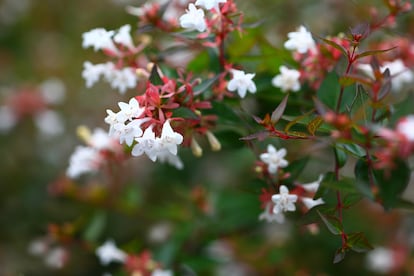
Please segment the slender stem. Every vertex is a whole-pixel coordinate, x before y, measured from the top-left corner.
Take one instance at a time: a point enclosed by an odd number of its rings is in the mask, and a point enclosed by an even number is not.
[[[356,46],[354,46],[351,54],[349,55],[348,60],[347,69],[346,67],[345,75],[349,73],[351,69],[352,65],[355,60],[355,56]],[[345,87],[344,85],[341,85],[340,91],[336,107],[336,112],[338,113],[340,110],[341,105],[344,91]]]

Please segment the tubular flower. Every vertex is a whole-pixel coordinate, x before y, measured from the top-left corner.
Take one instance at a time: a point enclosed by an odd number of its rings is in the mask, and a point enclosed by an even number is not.
[[[256,86],[254,82],[252,80],[255,75],[250,73],[246,74],[244,71],[232,69],[231,71],[233,75],[233,77],[229,82],[226,88],[230,91],[237,91],[240,97],[243,98],[245,97],[247,91],[254,93],[256,92]]]
[[[300,76],[300,72],[296,70],[292,69],[289,69],[285,66],[281,66],[280,69],[280,74],[276,76],[272,79],[272,85],[276,87],[278,87],[284,92],[292,91],[295,92],[300,90],[301,86],[299,80]]]
[[[182,15],[179,19],[180,23],[180,26],[186,29],[195,29],[200,32],[202,32],[206,30],[207,26],[204,17],[204,11],[201,9],[197,9],[194,4],[190,3],[188,7],[188,10],[186,10],[186,14]]]

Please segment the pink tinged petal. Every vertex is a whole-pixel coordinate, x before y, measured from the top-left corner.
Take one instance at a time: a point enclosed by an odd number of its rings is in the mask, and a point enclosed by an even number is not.
[[[288,189],[285,185],[281,185],[279,189],[280,194],[283,195],[289,194],[289,190]]]

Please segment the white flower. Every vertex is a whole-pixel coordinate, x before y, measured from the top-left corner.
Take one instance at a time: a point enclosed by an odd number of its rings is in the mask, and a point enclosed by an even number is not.
[[[366,260],[367,268],[375,272],[385,274],[389,273],[393,269],[395,262],[395,258],[392,250],[389,249],[384,247],[378,247],[373,250],[367,253]]]
[[[173,273],[169,270],[156,269],[152,272],[151,276],[173,276]]]
[[[100,77],[105,73],[106,68],[105,64],[93,64],[89,61],[85,61],[83,65],[84,68],[82,72],[82,77],[85,79],[86,83],[86,87],[88,88],[92,87],[95,83],[99,81]]]
[[[100,50],[106,49],[116,54],[118,54],[118,50],[114,44],[112,40],[112,36],[114,35],[114,31],[108,31],[103,28],[96,28],[82,34],[83,41],[82,44],[83,48],[93,47],[95,51]]]
[[[129,67],[127,67],[120,70],[113,68],[112,70],[105,73],[105,77],[107,81],[108,81],[113,89],[118,89],[121,94],[125,93],[127,89],[131,89],[136,87],[136,84],[138,79],[134,69]],[[109,70],[108,67],[107,70]]]
[[[213,8],[217,11],[219,11],[219,3],[225,3],[228,1],[226,0],[197,0],[195,3],[195,5],[200,6],[208,10],[212,9]]]
[[[410,142],[414,142],[414,115],[409,115],[399,121],[396,127],[396,131],[405,136],[408,141]]]
[[[122,26],[115,35],[113,39],[116,43],[118,43],[127,47],[131,50],[132,50],[136,47],[134,47],[131,35],[130,36],[131,27],[128,23],[127,25]]]
[[[133,148],[131,154],[134,156],[139,156],[143,154],[144,153],[154,162],[156,161],[158,152],[159,144],[158,139],[155,138],[155,134],[152,129],[152,126],[149,126],[144,132],[142,136],[143,137],[138,137],[134,139],[138,142],[137,143]]]
[[[255,75],[250,73],[246,74],[245,73],[244,71],[232,69],[231,71],[233,75],[233,77],[229,82],[227,86],[228,91],[233,91],[237,90],[238,93],[241,98],[245,97],[247,91],[254,93],[256,92],[256,86],[254,82],[252,80]]]
[[[158,153],[158,160],[162,163],[167,163],[173,166],[177,169],[183,169],[184,167],[182,160],[179,157],[179,156],[173,154],[167,150],[163,150]]]
[[[270,223],[274,221],[278,222],[279,223],[284,223],[285,219],[285,217],[283,213],[274,213],[271,207],[272,207],[272,203],[270,202],[268,202],[265,207],[265,209],[259,216],[259,220],[264,220]]]
[[[131,146],[135,138],[142,136],[143,132],[141,128],[142,123],[148,120],[147,118],[142,118],[144,119],[136,119],[132,121],[125,125],[126,124],[117,124],[115,125],[115,129],[117,130],[121,145],[124,141],[128,146]]]
[[[313,182],[302,184],[298,186],[300,186],[305,190],[308,192],[312,193],[316,193],[319,188],[320,184],[322,181],[324,177],[322,173],[317,180]]]
[[[171,154],[176,155],[177,153],[177,145],[181,144],[183,141],[183,137],[180,133],[174,132],[174,131],[171,126],[169,120],[168,120],[164,122],[160,139],[159,144],[160,142],[160,148],[164,150],[164,149],[170,152]]]
[[[18,119],[16,115],[13,111],[9,106],[3,105],[5,106],[0,106],[0,133],[3,132],[7,132],[17,124]]]
[[[188,10],[186,10],[186,14],[182,15],[179,19],[180,23],[180,26],[186,29],[195,29],[200,32],[201,32],[205,31],[207,27],[206,24],[204,17],[204,11],[201,9],[197,9],[194,4],[190,3],[188,7]]]
[[[289,38],[284,44],[285,49],[296,51],[302,54],[303,54],[310,50],[315,48],[315,42],[312,37],[311,33],[307,31],[307,30],[304,26],[300,26],[296,31],[297,32],[289,32],[288,34],[288,38]]]
[[[287,187],[283,185],[281,185],[279,189],[279,194],[276,194],[272,196],[272,201],[273,201],[275,205],[273,209],[273,214],[278,214],[282,212],[291,211],[295,211],[296,207],[294,203],[298,200],[298,196],[293,194],[293,195],[289,194],[289,191]]]
[[[50,110],[46,110],[36,115],[34,119],[35,124],[42,134],[46,136],[56,136],[62,134],[64,131],[64,124],[62,119],[60,115],[54,111]]]
[[[113,261],[116,262],[120,262],[122,263],[126,261],[127,255],[125,252],[116,247],[115,243],[111,240],[107,240],[104,244],[97,248],[95,252],[99,259],[102,265],[106,265]]]
[[[391,83],[392,81],[392,89],[395,91],[399,91],[406,84],[408,84],[414,81],[414,76],[413,72],[409,70],[410,69],[406,67],[401,59],[397,59],[391,62],[385,62],[381,67],[381,71],[386,71],[384,70],[389,69],[392,78]]]
[[[281,74],[280,74],[276,76],[272,79],[272,85],[276,87],[278,87],[284,92],[291,91],[295,92],[300,90],[301,86],[299,80],[300,76],[300,72],[294,69],[289,69],[285,66],[281,66],[279,69]]]
[[[311,209],[316,206],[319,205],[323,204],[325,203],[323,199],[321,198],[315,200],[309,197],[302,197],[300,198],[302,202],[306,207],[307,209]]]
[[[120,102],[118,104],[119,108],[120,106],[120,111],[117,115],[117,121],[121,121],[124,122],[127,120],[132,120],[135,118],[139,117],[143,113],[145,109],[141,107],[140,107],[139,103],[135,97],[134,97],[130,99],[128,103]]]
[[[272,174],[276,174],[279,168],[283,168],[287,166],[289,162],[284,159],[287,153],[286,149],[282,148],[283,149],[278,150],[272,145],[268,145],[267,150],[267,152],[260,155],[260,159],[265,163],[268,165],[268,172]]]
[[[61,103],[64,99],[65,97],[66,89],[64,83],[59,79],[55,78],[51,78],[43,82],[40,86],[40,91],[45,102],[49,104],[57,104]]]
[[[60,247],[56,247],[51,250],[47,252],[47,254],[44,259],[44,261],[47,266],[52,268],[59,269],[63,268],[65,264],[68,259],[68,254],[66,250],[64,248]]]
[[[65,174],[70,178],[76,178],[82,174],[96,171],[99,166],[101,162],[101,157],[99,153],[96,149],[89,147],[81,146],[77,146],[74,152],[71,156],[69,162],[69,166]]]
[[[107,132],[100,128],[96,128],[90,138],[89,143],[92,147],[98,150],[113,150],[114,146],[118,145],[113,138],[109,136]]]

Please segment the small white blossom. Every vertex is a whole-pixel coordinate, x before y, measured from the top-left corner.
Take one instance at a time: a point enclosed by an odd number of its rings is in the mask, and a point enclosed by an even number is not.
[[[206,10],[210,10],[214,8],[217,11],[219,11],[219,4],[221,3],[225,3],[228,1],[226,0],[197,0],[195,3],[195,5],[200,6],[206,9]]]
[[[309,197],[302,197],[300,198],[302,202],[306,207],[307,209],[311,209],[316,206],[319,205],[323,204],[325,203],[323,199],[321,198],[315,200]]]
[[[410,142],[414,142],[414,115],[409,115],[399,121],[396,127],[396,131],[405,136],[408,141]]]
[[[99,259],[102,265],[106,265],[112,262],[120,262],[122,263],[126,261],[127,255],[125,252],[116,247],[115,243],[111,240],[107,240],[104,244],[97,248],[95,252]]]
[[[63,133],[64,131],[64,124],[62,119],[60,115],[54,111],[50,110],[46,110],[36,115],[34,119],[35,124],[42,134],[50,137],[59,135]]]
[[[317,180],[313,182],[302,184],[298,185],[300,186],[305,190],[308,192],[312,193],[316,193],[319,188],[320,184],[322,181],[324,177],[322,173]]]
[[[156,269],[152,272],[151,276],[173,276],[173,273],[169,270]]]
[[[259,220],[264,220],[270,223],[274,221],[280,223],[284,223],[285,219],[285,217],[283,213],[274,213],[272,208],[271,208],[273,204],[270,202],[268,202],[265,207],[265,209],[259,216]]]
[[[44,261],[47,266],[51,268],[59,269],[63,268],[66,263],[68,259],[68,255],[67,251],[64,248],[60,247],[56,247],[47,252],[46,257],[45,255]]]
[[[290,32],[288,33],[288,37],[289,39],[284,43],[284,47],[289,50],[296,51],[302,54],[303,54],[310,50],[315,48],[315,42],[311,34],[304,26],[300,26],[296,31],[297,32]]]
[[[294,203],[296,203],[298,196],[293,194],[289,194],[289,191],[287,187],[283,185],[281,185],[279,189],[279,194],[276,194],[272,196],[272,200],[274,203],[273,214],[278,214],[282,212],[291,211],[295,211],[296,207]]]
[[[154,162],[156,161],[158,153],[159,144],[158,139],[155,138],[155,134],[153,130],[152,131],[152,126],[149,126],[144,132],[142,136],[135,139],[137,143],[133,148],[131,154],[134,156],[139,156],[143,154],[144,153]]]
[[[111,150],[115,147],[114,146],[118,145],[113,138],[109,136],[107,132],[100,128],[96,128],[92,134],[90,138],[89,143],[92,147],[98,150]]]
[[[134,47],[131,35],[130,36],[131,27],[128,23],[127,25],[122,26],[115,35],[113,39],[116,43],[118,43],[127,47],[131,50],[132,50],[136,47]]]
[[[110,84],[113,89],[118,89],[121,94],[125,93],[127,89],[130,89],[135,88],[138,80],[137,76],[134,69],[129,67],[125,67],[127,68],[119,69],[121,70],[114,68],[111,70],[107,68],[108,72],[105,72],[105,78]]]
[[[107,49],[116,54],[118,54],[118,50],[114,44],[112,40],[112,36],[114,35],[114,31],[108,31],[103,28],[96,28],[82,34],[83,41],[82,44],[83,48],[93,47],[95,51]]]
[[[14,112],[13,111],[9,106],[3,105],[5,106],[0,106],[0,133],[3,132],[7,132],[14,127],[17,123],[18,119]]]
[[[179,156],[173,154],[167,150],[163,150],[158,153],[158,160],[162,163],[167,163],[173,166],[177,169],[181,169],[180,170],[184,168],[184,165],[182,161]]]
[[[171,126],[169,120],[168,120],[164,122],[160,139],[160,141],[159,141],[161,149],[169,151],[171,154],[176,155],[177,153],[177,145],[180,145],[183,141],[183,136],[179,133],[174,131]]]
[[[366,260],[366,264],[368,269],[375,272],[383,274],[387,274],[390,273],[394,266],[395,262],[393,251],[387,248],[383,247],[378,247],[373,250],[367,253]]]
[[[232,79],[228,82],[227,88],[229,91],[233,91],[237,90],[238,93],[241,98],[245,97],[247,91],[254,93],[256,92],[256,86],[254,82],[252,80],[255,75],[250,73],[246,74],[244,71],[232,69],[231,71],[233,75]]]
[[[204,17],[204,11],[201,9],[197,9],[194,4],[190,3],[187,10],[186,9],[186,14],[182,15],[179,19],[180,23],[180,26],[186,29],[195,29],[200,32],[201,32],[205,31],[207,27],[206,24]]]
[[[135,97],[134,97],[130,99],[128,103],[120,102],[118,104],[119,108],[120,106],[120,111],[117,115],[117,120],[125,122],[127,120],[132,120],[135,118],[139,117],[143,113],[145,109],[141,107],[140,107],[139,103]]]
[[[284,92],[292,91],[294,92],[299,91],[301,87],[299,79],[300,77],[300,72],[294,69],[289,69],[285,66],[281,66],[280,69],[280,74],[276,76],[272,79],[272,85],[279,88]]]
[[[114,127],[123,127],[121,128],[116,129],[118,132],[121,145],[124,141],[128,146],[131,146],[135,138],[142,136],[143,132],[141,128],[141,124],[148,120],[145,118],[143,119],[136,119],[132,121],[125,125],[126,124],[118,124]]]
[[[49,104],[58,104],[62,102],[63,102],[64,98],[65,98],[66,88],[63,82],[59,79],[55,78],[51,78],[43,82],[40,86],[40,91],[45,102]]]
[[[92,172],[96,171],[99,166],[101,162],[101,157],[99,153],[96,149],[89,147],[81,146],[77,146],[74,152],[71,156],[69,162],[69,166],[65,174],[70,178],[76,178],[85,173]]]
[[[106,68],[105,64],[93,64],[89,61],[85,61],[83,65],[84,68],[82,72],[82,77],[85,79],[86,83],[86,87],[88,88],[92,87],[95,83],[99,81],[100,77],[105,73]]]
[[[283,149],[278,150],[272,145],[268,145],[267,150],[267,152],[260,155],[260,159],[265,163],[268,165],[268,172],[272,174],[276,174],[279,168],[283,168],[287,166],[288,165],[288,161],[284,159],[287,153],[286,149],[282,148]]]

